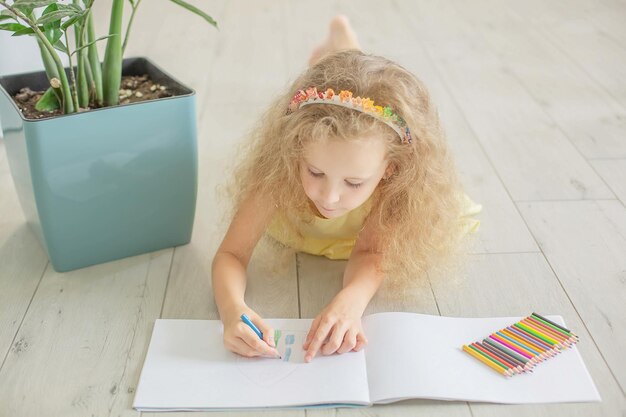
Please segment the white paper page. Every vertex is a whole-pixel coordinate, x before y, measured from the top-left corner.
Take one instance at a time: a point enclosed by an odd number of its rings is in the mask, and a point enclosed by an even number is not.
[[[285,319],[267,320],[276,329],[281,329],[281,336],[277,347],[285,360],[265,358],[248,359],[227,351],[223,345],[223,327],[219,320],[157,320],[154,329],[135,397],[133,407],[141,411],[169,410],[200,410],[241,408],[284,407],[325,403],[348,403],[367,404],[369,400],[364,351],[324,357],[318,356],[309,364],[303,362],[302,342],[312,320]]]
[[[407,313],[380,313],[367,316],[362,323],[370,344],[365,348],[372,403],[382,403],[407,398],[423,398],[504,403],[540,403],[601,401],[600,396],[575,346],[535,366],[534,372],[504,377],[462,350],[460,346],[482,340],[490,334],[517,322],[524,317],[478,318],[454,318]],[[550,320],[565,326],[563,319],[559,316],[547,316]]]

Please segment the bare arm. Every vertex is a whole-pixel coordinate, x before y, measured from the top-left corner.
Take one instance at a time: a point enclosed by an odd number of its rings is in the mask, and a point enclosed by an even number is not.
[[[345,269],[343,279],[343,288],[337,296],[349,298],[353,304],[362,314],[384,280],[384,274],[378,269],[383,254],[361,250],[357,251],[355,247]]]
[[[247,306],[244,300],[247,279],[246,270],[255,247],[262,235],[274,212],[273,204],[259,197],[252,197],[243,202],[235,215],[225,236],[213,259],[212,270],[212,283],[216,304],[225,329],[224,340],[226,347],[235,352],[247,356],[256,356],[260,354],[271,355],[275,352],[268,346],[273,346],[273,330],[263,322],[261,318]],[[242,313],[246,313],[262,332],[266,343],[262,343],[251,329],[241,322],[240,317]]]
[[[310,329],[303,347],[307,350],[305,361],[311,361],[319,349],[325,355],[336,353],[342,353],[353,350],[359,351],[367,342],[361,324],[361,317],[368,304],[384,280],[384,276],[379,267],[382,256],[376,236],[370,224],[366,224],[357,241],[344,272],[343,283],[343,288],[314,320]]]

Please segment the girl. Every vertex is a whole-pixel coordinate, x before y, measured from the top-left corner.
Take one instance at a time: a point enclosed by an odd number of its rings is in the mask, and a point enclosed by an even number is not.
[[[361,326],[361,315],[386,276],[402,279],[416,279],[431,266],[451,254],[463,232],[477,227],[478,222],[461,218],[470,203],[461,190],[436,112],[422,83],[405,69],[387,59],[360,53],[356,37],[344,16],[332,19],[328,41],[312,53],[309,68],[271,106],[256,128],[246,157],[236,171],[235,215],[213,261],[212,280],[216,302],[224,327],[224,344],[232,351],[245,356],[278,356],[273,338],[273,329],[245,304],[246,268],[257,242],[265,234],[296,250],[335,259],[348,259],[343,279],[343,288],[314,320],[304,343],[305,361],[309,362],[319,352],[324,355],[362,349],[367,342]],[[240,318],[244,312],[263,333],[263,341]],[[480,207],[474,206],[470,212],[475,213]]]

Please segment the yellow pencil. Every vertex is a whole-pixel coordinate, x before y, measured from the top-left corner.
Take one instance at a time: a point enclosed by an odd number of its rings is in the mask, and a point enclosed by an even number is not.
[[[507,370],[494,362],[487,359],[470,348],[466,345],[463,345],[462,349],[474,357],[487,365],[499,373],[506,376],[511,376],[511,373]]]

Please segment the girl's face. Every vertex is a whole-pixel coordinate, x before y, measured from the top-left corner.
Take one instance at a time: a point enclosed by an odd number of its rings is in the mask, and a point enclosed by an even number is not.
[[[300,175],[304,190],[309,199],[313,202],[320,214],[327,218],[336,218],[356,208],[365,202],[371,195],[385,173],[388,166],[385,144],[382,140],[374,138],[370,140],[349,141],[329,140],[308,144],[304,151],[304,155],[300,163]]]

